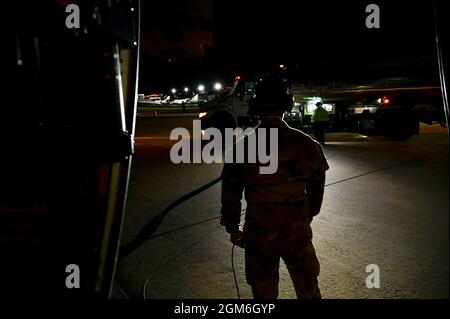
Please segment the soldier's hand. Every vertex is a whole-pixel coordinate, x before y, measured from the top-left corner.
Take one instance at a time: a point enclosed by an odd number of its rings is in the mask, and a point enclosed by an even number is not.
[[[242,248],[245,248],[245,246],[242,239],[243,239],[243,233],[241,230],[237,230],[230,233],[230,240],[233,244]]]

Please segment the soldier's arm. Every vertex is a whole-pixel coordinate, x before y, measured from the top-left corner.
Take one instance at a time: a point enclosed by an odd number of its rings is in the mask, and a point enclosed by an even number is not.
[[[325,180],[325,170],[319,170],[310,178],[306,186],[308,197],[310,212],[310,217],[311,219],[319,213],[322,205],[323,199]]]
[[[242,164],[224,164],[222,172],[222,188],[221,205],[222,203],[221,212],[221,224],[226,227],[226,231],[229,233],[236,232],[239,228],[241,213],[241,204],[242,194],[244,187],[244,181],[243,168]]]
[[[319,214],[322,205],[324,192],[325,182],[325,172],[330,168],[326,160],[321,147],[317,144],[318,151],[314,162],[317,164],[316,168],[313,174],[308,181],[306,188],[309,203],[310,211],[310,219]]]

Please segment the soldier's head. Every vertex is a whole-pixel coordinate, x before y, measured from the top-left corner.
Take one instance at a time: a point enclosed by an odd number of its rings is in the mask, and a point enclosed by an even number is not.
[[[316,107],[319,107],[317,108],[322,107],[323,103],[322,105],[322,102],[317,102],[316,105]]]
[[[293,97],[290,93],[288,82],[284,79],[278,76],[268,75],[264,77],[257,83],[254,96],[250,104],[250,113],[254,115],[264,116],[265,115],[282,115],[284,112],[291,111],[293,106]]]

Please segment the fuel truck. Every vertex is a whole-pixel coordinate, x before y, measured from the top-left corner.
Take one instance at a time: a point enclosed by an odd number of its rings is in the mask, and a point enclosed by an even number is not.
[[[366,134],[382,135],[394,140],[406,140],[419,132],[420,122],[431,124],[434,120],[445,126],[445,117],[442,104],[441,87],[435,83],[428,83],[416,78],[399,77],[395,78],[387,78],[371,82],[365,85],[335,83],[319,86],[301,82],[291,82],[291,89],[294,99],[294,106],[292,111],[284,114],[284,120],[293,127],[309,132],[312,128],[311,118],[317,102],[321,102],[330,115],[330,124],[329,131],[362,132]],[[248,113],[249,109],[249,103],[253,96],[255,87],[259,79],[258,77],[246,77],[236,76],[232,89],[228,95],[219,98],[200,105],[200,112],[199,116],[202,122],[202,129],[209,127],[216,127],[220,129],[227,127],[246,127],[255,121]]]

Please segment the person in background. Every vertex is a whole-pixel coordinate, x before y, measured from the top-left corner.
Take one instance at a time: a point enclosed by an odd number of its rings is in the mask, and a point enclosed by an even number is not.
[[[314,135],[316,139],[320,144],[324,145],[325,143],[325,131],[329,126],[329,115],[327,111],[322,107],[324,105],[320,102],[317,102],[316,105],[316,109],[315,109],[311,119],[314,131]]]

